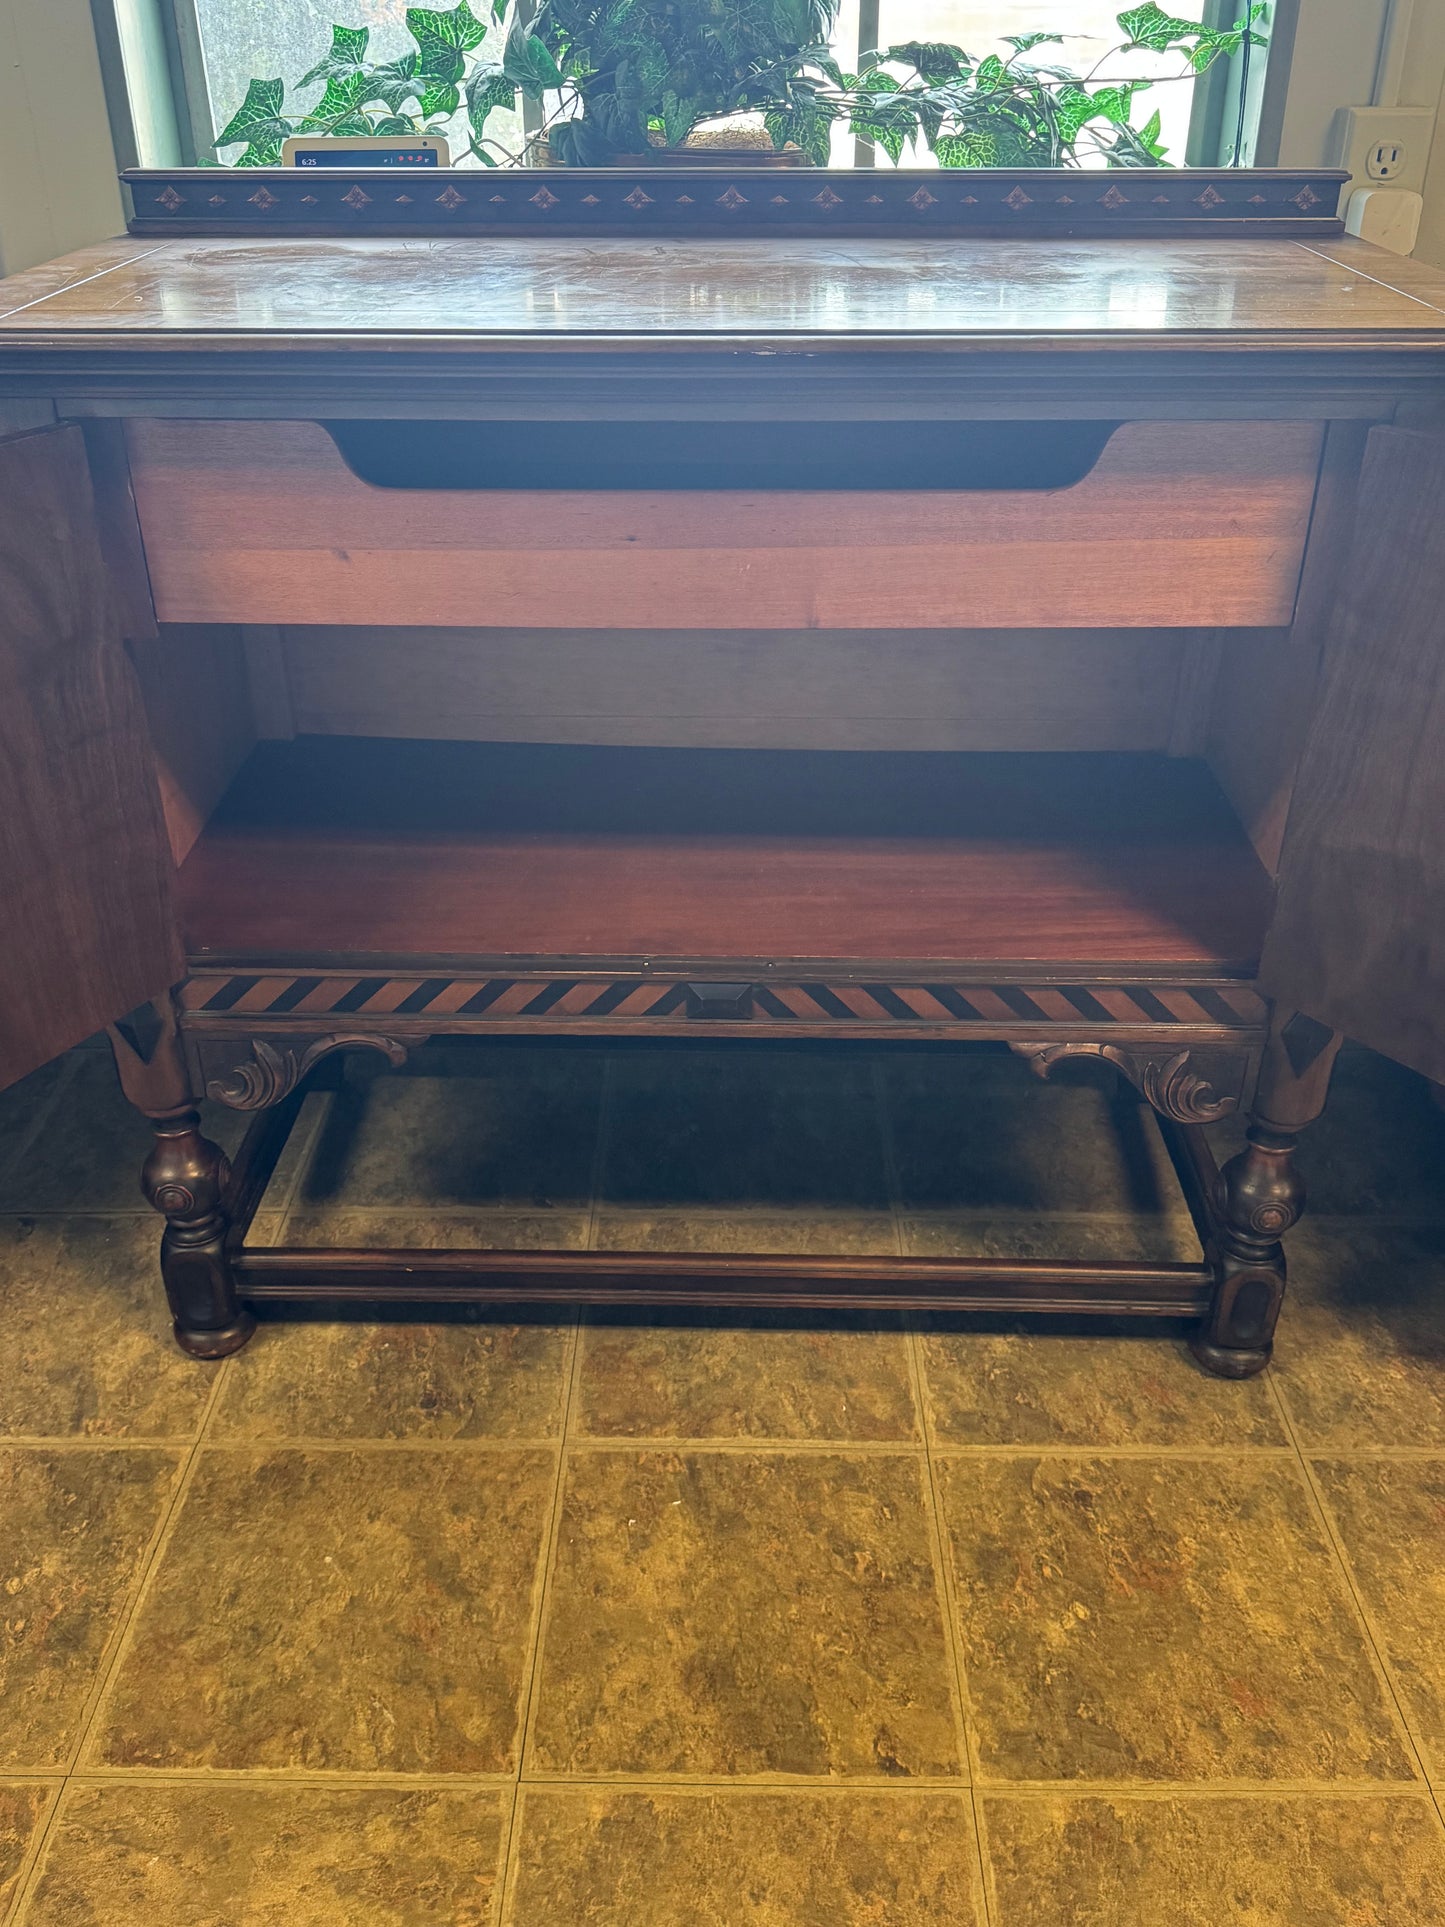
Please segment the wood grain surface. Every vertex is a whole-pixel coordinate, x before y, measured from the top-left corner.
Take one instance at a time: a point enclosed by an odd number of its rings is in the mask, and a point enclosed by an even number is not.
[[[164,989],[182,970],[170,912],[170,861],[134,674],[123,648],[101,556],[81,431],[68,427],[0,443],[0,755],[0,883],[4,904],[0,960],[0,1086],[8,1084]]]
[[[584,628],[825,628],[1271,626],[1290,620],[1314,485],[1321,431],[1311,423],[1124,423],[1081,483],[1048,491],[626,492],[386,489],[358,480],[317,423],[136,421],[128,429],[132,474],[158,616],[171,622],[438,624]]]
[[[1337,588],[1320,692],[1299,772],[1283,850],[1278,910],[1264,957],[1271,995],[1439,1082],[1445,1082],[1445,675],[1441,622],[1445,601],[1445,554],[1440,537],[1441,502],[1445,500],[1445,435],[1379,427],[1369,437],[1360,479],[1353,540]]]
[[[1268,908],[1269,883],[1208,772],[1196,762],[1148,756],[975,756],[584,749],[304,739],[259,747],[179,873],[188,948],[195,957],[450,956],[984,959],[1250,966]]]
[[[1015,339],[1093,338],[1121,345],[1195,337],[1202,348],[1244,338],[1277,348],[1289,337],[1335,337],[1367,349],[1383,338],[1438,335],[1445,326],[1445,275],[1375,249],[1279,240],[784,240],[298,239],[260,238],[114,243],[118,257],[103,274],[70,266],[75,257],[0,284],[0,340],[88,335],[194,341],[218,350],[401,336],[414,340],[507,336],[545,343],[568,337],[606,347],[624,339],[655,351],[665,338],[836,341],[853,347],[946,338],[956,347]]]

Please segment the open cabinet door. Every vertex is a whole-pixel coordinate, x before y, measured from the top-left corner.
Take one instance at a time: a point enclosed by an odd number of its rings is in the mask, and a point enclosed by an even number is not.
[[[1279,898],[1261,969],[1264,988],[1286,1007],[1299,1010],[1435,1080],[1445,1082],[1445,433],[1381,426],[1368,436],[1350,553],[1340,577],[1310,729],[1294,792],[1281,861]]]
[[[84,441],[80,429],[67,426],[0,441],[0,1088],[164,990],[182,974],[182,960],[170,906],[171,865],[138,690],[122,641],[99,538]]]

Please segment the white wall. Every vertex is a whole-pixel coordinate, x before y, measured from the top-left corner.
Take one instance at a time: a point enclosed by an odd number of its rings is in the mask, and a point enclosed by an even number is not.
[[[124,222],[89,0],[0,0],[0,270],[9,274],[123,230]]]

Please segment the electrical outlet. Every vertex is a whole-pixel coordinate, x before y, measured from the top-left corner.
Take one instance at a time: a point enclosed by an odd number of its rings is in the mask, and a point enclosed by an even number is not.
[[[1372,183],[1394,189],[1422,190],[1436,115],[1435,108],[1403,107],[1354,107],[1337,110],[1333,132],[1333,162],[1348,169],[1356,186]]]

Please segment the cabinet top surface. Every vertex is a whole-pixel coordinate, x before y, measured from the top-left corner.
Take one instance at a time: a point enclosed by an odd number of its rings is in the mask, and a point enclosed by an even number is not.
[[[1355,241],[1225,240],[800,240],[248,239],[146,241],[114,240],[0,281],[0,356],[100,346],[142,354],[148,349],[353,349],[400,343],[437,351],[494,346],[605,350],[787,346],[875,348],[1189,347],[1268,350],[1445,349],[1445,273]]]

